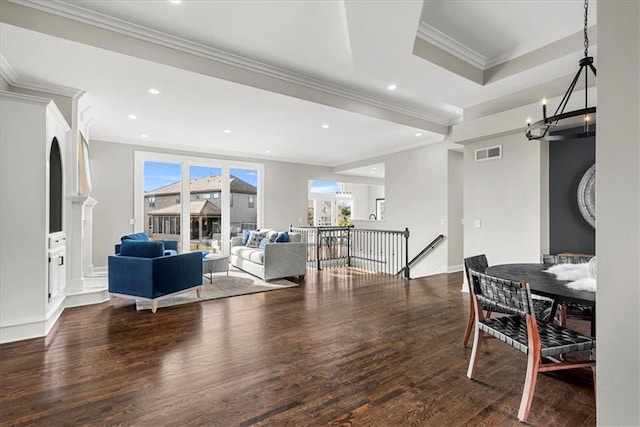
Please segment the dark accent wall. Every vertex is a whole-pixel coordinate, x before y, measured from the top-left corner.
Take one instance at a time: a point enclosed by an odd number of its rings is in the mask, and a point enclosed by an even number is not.
[[[595,254],[595,229],[585,221],[577,205],[577,189],[583,175],[595,162],[595,137],[585,139],[549,142],[549,175],[550,253],[561,253],[565,252]],[[596,181],[597,179],[597,165],[596,167]]]

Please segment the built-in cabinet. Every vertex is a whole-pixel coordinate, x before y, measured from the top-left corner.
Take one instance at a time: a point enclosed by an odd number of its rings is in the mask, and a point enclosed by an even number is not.
[[[0,252],[0,342],[46,335],[63,309],[66,281],[66,238],[64,217],[64,163],[69,126],[54,103],[48,99],[0,91],[0,165],[2,176],[0,183]]]

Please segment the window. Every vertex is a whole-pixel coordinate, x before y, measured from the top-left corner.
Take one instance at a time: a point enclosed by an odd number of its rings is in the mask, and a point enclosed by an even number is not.
[[[178,196],[180,195],[176,196],[175,203],[178,204],[180,203],[180,196]]]
[[[149,196],[148,199],[148,207],[152,208],[155,207],[155,196]]]
[[[220,193],[218,192],[214,193],[213,194],[213,198],[215,199],[219,199],[220,195]]]
[[[248,198],[248,207],[251,208],[255,208],[255,200],[253,195],[249,195]]]

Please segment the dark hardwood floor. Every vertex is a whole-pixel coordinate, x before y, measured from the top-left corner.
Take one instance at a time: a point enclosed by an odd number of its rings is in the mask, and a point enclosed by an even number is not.
[[[409,281],[340,268],[318,272],[310,270],[300,287],[159,309],[155,315],[148,311],[137,312],[132,301],[118,299],[100,305],[66,309],[49,337],[0,345],[0,425],[93,425],[320,426],[519,425],[517,415],[524,379],[527,356],[499,342],[487,342],[480,354],[477,379],[472,382],[465,375],[471,349],[461,345],[467,317],[468,295],[460,292],[462,273],[433,276]],[[540,375],[528,423],[534,425],[595,425],[595,402],[591,372],[585,369]]]

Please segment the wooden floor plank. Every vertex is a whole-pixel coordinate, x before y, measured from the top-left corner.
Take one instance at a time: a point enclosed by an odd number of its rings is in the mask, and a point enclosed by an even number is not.
[[[66,309],[49,337],[0,345],[0,425],[275,425],[279,426],[354,425],[378,426],[459,425],[518,425],[517,414],[525,374],[526,356],[499,342],[486,342],[480,354],[476,381],[467,379],[466,372],[470,350],[461,345],[468,309],[468,296],[461,292],[461,273],[446,274],[410,280],[339,268],[319,272],[310,270],[300,287],[159,309],[156,314],[137,310],[130,300],[118,299],[99,305]],[[531,425],[595,425],[595,403],[591,373],[586,369],[540,375],[529,419]],[[574,326],[589,329],[584,321]]]

